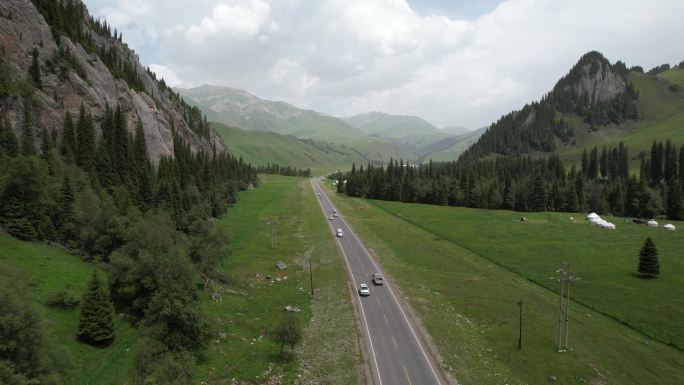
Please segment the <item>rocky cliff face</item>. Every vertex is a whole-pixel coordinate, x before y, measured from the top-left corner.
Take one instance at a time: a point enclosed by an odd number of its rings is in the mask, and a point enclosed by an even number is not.
[[[72,40],[68,35],[55,30],[55,26],[49,24],[33,2],[26,0],[1,0],[0,5],[0,56],[5,67],[4,75],[14,87],[11,92],[0,93],[0,118],[8,119],[17,132],[21,126],[23,105],[31,97],[35,127],[38,133],[44,127],[60,141],[65,112],[69,111],[77,115],[82,103],[90,111],[97,123],[102,117],[106,106],[120,106],[125,114],[128,129],[132,131],[138,122],[142,121],[151,160],[156,163],[162,155],[173,155],[173,130],[180,134],[194,149],[227,151],[226,145],[210,129],[208,133],[197,130],[189,120],[188,108],[175,96],[174,92],[141,65],[135,53],[123,42],[97,30],[84,5],[77,0],[73,3],[83,15],[81,22],[82,32],[89,40],[89,51],[81,44]],[[129,74],[134,73],[136,80],[135,88],[119,73],[115,74],[102,58],[103,53],[115,58],[118,63],[126,63]],[[34,49],[40,69],[42,87],[31,91],[29,71],[32,65]]]
[[[618,95],[624,92],[626,84],[623,78],[618,75],[611,70],[609,65],[598,61],[595,65],[597,68],[592,75],[592,64],[586,64],[582,69],[583,75],[580,80],[576,85],[576,92],[581,95],[586,92],[593,103],[609,100]]]
[[[579,97],[583,95],[588,96],[588,101],[592,104],[608,101],[625,92],[627,70],[623,63],[619,62],[613,65],[600,53],[593,51],[584,55],[565,77],[560,80],[554,88],[554,92],[572,92]]]

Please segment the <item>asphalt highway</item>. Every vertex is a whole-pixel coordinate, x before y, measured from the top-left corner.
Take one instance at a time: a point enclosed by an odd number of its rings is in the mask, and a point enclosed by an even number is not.
[[[354,299],[358,304],[360,322],[363,332],[362,337],[373,377],[373,383],[377,385],[449,385],[420,337],[418,329],[410,319],[405,309],[406,303],[400,303],[391,285],[357,235],[353,233],[341,213],[329,220],[333,213],[334,207],[316,179],[312,179],[311,183],[314,191],[317,195],[323,213],[328,221],[332,235],[338,243],[339,248],[342,252],[347,271],[356,290]],[[384,285],[377,286],[372,283],[372,275],[379,272],[385,279]],[[360,283],[366,283],[370,289],[370,295],[362,298],[358,292]],[[343,237],[336,237],[337,229],[342,229]]]

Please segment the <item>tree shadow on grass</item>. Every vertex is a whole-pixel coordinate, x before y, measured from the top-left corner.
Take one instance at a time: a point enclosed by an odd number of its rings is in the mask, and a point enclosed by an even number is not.
[[[637,272],[633,272],[629,273],[629,275],[634,278],[638,278],[644,280],[654,280],[658,278],[657,276],[649,275],[642,274]]]
[[[297,360],[297,354],[290,351],[284,350],[282,353],[278,351],[268,355],[268,361],[280,365],[284,365],[289,364]]]

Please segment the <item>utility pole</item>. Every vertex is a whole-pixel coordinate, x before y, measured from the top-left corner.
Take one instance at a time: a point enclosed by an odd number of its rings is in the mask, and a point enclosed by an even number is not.
[[[558,352],[566,352],[568,348],[569,322],[570,300],[570,285],[571,281],[576,281],[580,279],[572,274],[567,262],[563,262],[562,266],[556,271],[560,274],[557,279],[560,283],[559,302],[558,336],[557,345]]]
[[[523,302],[522,297],[518,303],[519,307],[520,314],[519,312],[519,332],[518,349],[521,350],[522,348],[522,329],[523,309]]]
[[[311,259],[309,259],[310,275],[310,279],[311,293],[312,298],[314,294],[313,286],[312,269],[312,263]]]
[[[271,248],[276,248],[277,244],[277,232],[276,225],[279,223],[276,217],[271,217],[267,223],[267,224],[271,225]]]
[[[562,268],[558,270],[559,274],[560,290],[559,313],[558,328],[558,337],[557,342],[558,348],[558,352],[562,352],[561,346],[562,342],[562,331],[563,309],[563,304],[564,282],[564,277],[563,270]]]
[[[565,329],[565,336],[564,351],[567,351],[568,347],[568,341],[569,321],[569,317],[570,295],[570,286],[571,278],[569,268],[566,272],[566,283],[567,287],[566,292],[566,309],[565,314],[566,312]]]

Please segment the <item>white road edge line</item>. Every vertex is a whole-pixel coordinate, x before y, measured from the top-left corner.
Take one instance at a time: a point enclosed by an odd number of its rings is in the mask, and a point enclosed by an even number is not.
[[[370,332],[362,303],[358,296],[355,296],[361,310],[362,315],[364,324],[373,356],[373,360],[376,368],[376,372],[379,383],[379,385],[382,385],[382,381],[378,364],[376,354],[374,349]],[[355,290],[357,290],[357,284],[354,277],[351,267],[349,263],[348,258],[344,250],[338,237],[335,236],[335,239],[344,257],[348,270],[349,274],[352,279]],[[325,209],[322,204],[320,199],[317,199],[320,207],[325,217],[326,214]],[[313,184],[315,179],[311,179],[311,183],[314,193],[316,193],[316,190]],[[330,229],[334,231],[332,224],[328,222]],[[321,188],[320,191],[321,196],[325,195]],[[328,199],[326,194],[326,199]],[[332,202],[330,205],[332,206]]]
[[[395,301],[407,324],[422,353],[432,372],[439,385],[442,385],[441,381],[429,359],[418,337],[406,315],[394,292],[391,288],[388,281],[386,281],[386,284],[390,293]],[[344,222],[346,226],[350,229],[350,232],[360,245],[367,254],[371,262],[379,273],[380,269],[363,243],[357,236],[354,231],[351,231],[351,227],[346,221],[340,213],[338,219]],[[322,189],[320,193],[325,194]],[[327,200],[327,194],[326,197]]]

